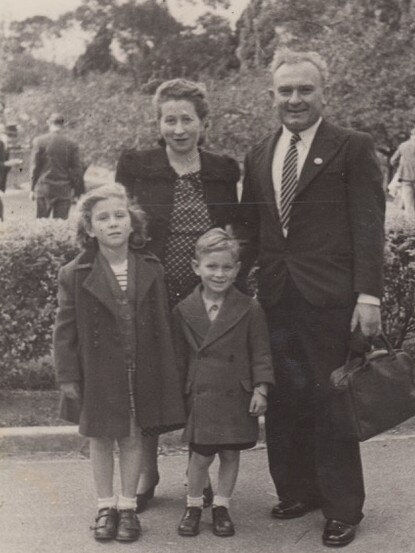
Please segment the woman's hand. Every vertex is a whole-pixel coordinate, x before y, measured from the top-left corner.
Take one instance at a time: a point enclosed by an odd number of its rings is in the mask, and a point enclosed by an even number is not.
[[[78,400],[80,399],[80,390],[79,383],[75,381],[76,382],[65,382],[60,384],[60,389],[63,395],[69,399]]]

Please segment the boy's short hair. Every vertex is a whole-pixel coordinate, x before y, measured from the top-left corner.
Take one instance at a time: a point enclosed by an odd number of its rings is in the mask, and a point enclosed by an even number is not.
[[[239,261],[240,249],[239,242],[227,232],[220,228],[213,228],[208,231],[201,236],[200,236],[195,245],[195,257],[197,261],[200,261],[201,257],[205,254],[217,251],[228,251],[232,256],[235,262]]]
[[[116,183],[111,183],[99,186],[91,190],[83,196],[78,203],[78,213],[76,238],[79,245],[85,249],[92,248],[96,249],[98,245],[96,238],[90,237],[88,232],[91,226],[91,218],[93,207],[100,201],[106,200],[110,198],[117,198],[125,201],[131,218],[131,224],[133,231],[130,236],[129,242],[131,247],[136,248],[141,248],[147,243],[147,220],[144,211],[135,203],[129,198],[123,185]]]

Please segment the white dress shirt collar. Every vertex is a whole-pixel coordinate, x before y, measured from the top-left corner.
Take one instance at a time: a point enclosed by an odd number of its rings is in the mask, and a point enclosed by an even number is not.
[[[320,117],[312,126],[304,130],[297,133],[300,137],[308,153],[318,128],[322,121],[322,117]],[[282,129],[282,134],[287,136],[289,140],[294,133],[287,129],[283,124]]]

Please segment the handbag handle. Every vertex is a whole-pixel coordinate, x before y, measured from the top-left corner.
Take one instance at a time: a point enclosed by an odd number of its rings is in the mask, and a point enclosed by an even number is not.
[[[361,353],[357,353],[349,347],[346,359],[346,364],[350,363],[353,357],[358,357],[363,358],[368,361],[381,355],[384,350],[378,347],[374,347],[372,343],[371,350],[367,352]],[[376,336],[375,340],[382,341],[383,345],[384,345],[386,350],[391,357],[396,357],[396,353],[384,333],[382,332],[380,335]]]

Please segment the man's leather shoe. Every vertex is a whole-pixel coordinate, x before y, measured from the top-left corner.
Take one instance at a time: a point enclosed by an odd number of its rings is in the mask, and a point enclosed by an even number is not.
[[[223,506],[212,507],[213,527],[213,531],[214,535],[221,537],[226,537],[233,536],[235,533],[234,525],[229,515],[228,509]]]
[[[184,536],[196,536],[199,532],[199,528],[200,520],[202,512],[202,508],[198,507],[187,507],[178,527],[178,531],[179,535]]]
[[[271,512],[272,516],[279,519],[289,519],[298,518],[303,516],[309,512],[318,508],[318,505],[315,503],[306,503],[299,501],[297,502],[281,501],[278,505],[274,506]]]
[[[114,539],[117,533],[118,513],[115,508],[103,508],[98,511],[98,514],[95,520],[94,532],[94,536],[96,540],[101,541]]]
[[[141,533],[141,528],[140,523],[136,514],[133,509],[128,509],[124,510],[119,510],[119,516],[118,529],[116,537],[117,541],[129,542],[136,541],[139,537]]]
[[[344,522],[332,519],[328,519],[326,523],[324,531],[322,536],[323,542],[326,546],[330,546],[334,547],[343,546],[347,545],[352,542],[355,537],[356,525],[352,525]]]

